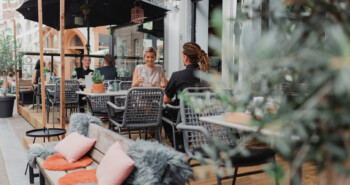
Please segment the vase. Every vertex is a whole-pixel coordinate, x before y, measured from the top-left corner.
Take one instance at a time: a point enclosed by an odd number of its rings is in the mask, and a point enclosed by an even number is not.
[[[104,93],[105,91],[104,84],[103,83],[101,84],[94,84],[93,82],[92,87],[93,94],[94,93]]]

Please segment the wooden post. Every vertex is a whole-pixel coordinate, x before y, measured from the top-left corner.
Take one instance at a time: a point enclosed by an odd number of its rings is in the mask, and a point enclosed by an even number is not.
[[[64,26],[65,18],[65,0],[60,0],[60,37],[61,41],[60,52],[61,70],[61,74],[60,93],[60,116],[61,128],[65,129],[66,116],[65,113],[65,47],[64,49],[65,44],[64,40],[65,24]]]
[[[42,17],[42,0],[38,0],[38,9],[39,27],[39,34],[40,52],[40,67],[41,85],[41,91],[42,97],[41,95],[42,101],[42,119],[43,127],[46,127],[46,110],[45,93],[45,89],[44,70],[44,66],[43,47],[43,39],[42,22],[43,18]]]
[[[18,65],[16,61],[15,68],[15,75],[16,91],[16,101],[17,109],[17,113],[19,113],[19,91],[18,86],[19,82],[18,75]],[[15,60],[17,56],[16,45],[17,45],[16,38],[16,23],[15,19],[13,19],[14,35],[14,44],[15,46],[14,55]]]

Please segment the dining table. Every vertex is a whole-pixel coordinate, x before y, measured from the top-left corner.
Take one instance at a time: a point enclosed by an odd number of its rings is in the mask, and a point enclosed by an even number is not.
[[[262,135],[276,137],[284,137],[283,133],[279,131],[276,129],[267,127],[261,129],[257,126],[251,125],[249,121],[244,121],[242,122],[241,120],[237,119],[237,121],[233,120],[227,121],[229,120],[225,119],[225,114],[220,114],[222,115],[208,116],[203,116],[198,119],[202,122],[211,124],[237,130],[239,131],[248,132],[255,132],[259,131]],[[298,167],[296,171],[296,175],[297,173],[299,177],[296,176],[290,178],[290,184],[293,185],[298,184],[302,184],[301,178],[298,178],[303,176],[302,175],[302,167]],[[298,136],[292,136],[292,140],[296,141],[300,139]]]
[[[96,93],[89,92],[83,91],[76,91],[77,94],[82,95],[94,97],[104,96],[108,96],[112,97],[117,96],[126,96],[128,91],[129,90],[119,90],[121,91],[112,92]]]

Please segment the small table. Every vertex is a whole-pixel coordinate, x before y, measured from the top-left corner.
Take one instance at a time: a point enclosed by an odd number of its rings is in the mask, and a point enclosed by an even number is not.
[[[65,134],[66,132],[66,130],[65,129],[55,128],[48,128],[44,127],[43,129],[36,129],[30,130],[26,132],[26,136],[30,137],[34,137],[33,143],[35,143],[37,137],[42,137],[44,140],[45,143],[45,137],[49,138],[48,139],[48,141],[50,141],[50,137],[55,137],[55,136],[60,140],[59,136]],[[34,174],[34,172],[33,168],[29,167],[29,166],[29,163],[27,163],[25,174],[26,175],[28,168],[29,168],[29,179],[31,184],[34,183],[34,177],[39,177],[39,174]]]
[[[34,129],[26,132],[26,136],[30,137],[34,137],[34,138],[33,142],[34,144],[37,137],[42,137],[44,139],[44,143],[47,136],[48,140],[49,141],[50,141],[50,137],[54,137],[56,136],[60,141],[59,136],[65,134],[66,132],[66,130],[65,129],[55,128],[48,128],[44,127],[43,129]]]

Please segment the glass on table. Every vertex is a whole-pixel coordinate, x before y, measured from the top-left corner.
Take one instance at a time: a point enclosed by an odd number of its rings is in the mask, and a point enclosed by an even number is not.
[[[113,83],[113,91],[116,92],[119,90],[119,86],[118,88],[119,84],[117,83]]]

